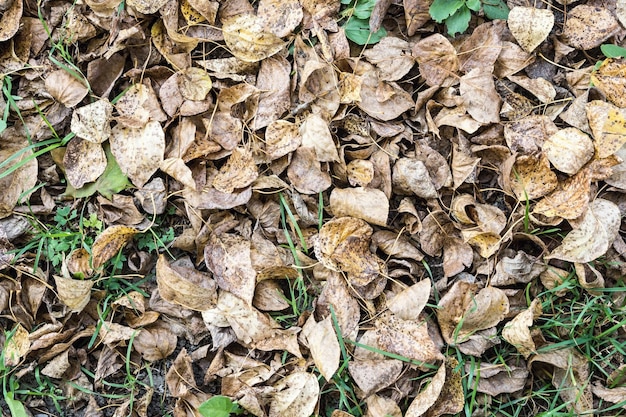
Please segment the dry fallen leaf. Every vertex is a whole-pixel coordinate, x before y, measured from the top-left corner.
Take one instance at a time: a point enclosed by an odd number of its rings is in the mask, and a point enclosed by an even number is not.
[[[593,83],[599,90],[603,92],[609,101],[621,108],[626,107],[626,59],[622,57],[617,58],[608,58],[604,60],[596,72],[591,74],[591,79]]]
[[[330,209],[334,215],[338,217],[349,216],[359,218],[376,225],[385,226],[389,215],[389,203],[385,194],[381,190],[370,188],[357,187],[344,189],[338,188],[333,189],[330,195]]]
[[[105,230],[96,237],[92,246],[92,265],[94,269],[97,269],[114,256],[140,231],[137,228],[118,225],[106,228]]]
[[[316,322],[312,314],[302,328],[302,336],[306,338],[307,344],[317,368],[326,381],[330,381],[337,370],[339,366],[341,352],[333,324],[332,316],[328,315],[323,321]]]
[[[258,176],[258,169],[253,158],[252,152],[246,148],[235,148],[229,158],[227,162],[223,165],[218,174],[213,180],[212,184],[215,189],[224,193],[231,193],[236,189],[241,189],[250,185]]]
[[[80,103],[85,98],[89,91],[83,81],[79,80],[66,71],[60,69],[49,74],[45,81],[46,89],[54,99],[58,101],[67,107],[73,107]]]
[[[273,386],[273,392],[271,398],[269,413],[269,417],[310,417],[313,413],[318,400],[320,390],[318,380],[314,374],[303,372],[293,372],[281,380]]]
[[[547,38],[553,27],[554,23],[554,15],[550,9],[538,9],[534,7],[522,7],[518,6],[512,8],[507,19],[507,23],[511,32],[522,48],[527,52],[532,52]]]
[[[16,34],[19,29],[23,11],[23,0],[14,0],[9,2],[5,2],[8,7],[2,10],[2,16],[0,16],[0,42],[6,41],[12,38]]]
[[[270,32],[266,32],[261,18],[251,14],[240,14],[222,20],[222,29],[226,45],[231,53],[240,60],[247,62],[257,62],[269,57],[279,52],[284,46],[284,42],[277,36]]]
[[[397,360],[381,359],[365,359],[356,358],[348,363],[348,370],[358,387],[362,390],[364,396],[368,396],[390,386],[396,382],[401,374],[403,366],[401,361]]]
[[[455,76],[459,68],[459,61],[456,51],[450,42],[442,34],[436,34],[421,40],[414,45],[412,52],[419,65],[421,75],[426,79],[426,83],[430,86],[436,86],[447,87],[456,84],[457,80]]]
[[[87,183],[94,182],[102,175],[106,168],[107,164],[107,160],[105,152],[101,145],[77,138],[73,138],[68,144],[63,160],[66,176],[70,184],[77,189],[81,188]]]
[[[615,34],[619,28],[619,24],[611,12],[605,8],[583,4],[575,7],[568,11],[565,22],[563,26],[563,32],[561,37],[564,43],[577,49],[588,50],[599,46],[606,40]]]
[[[54,275],[54,278],[56,286],[56,290],[60,301],[68,307],[74,312],[81,312],[88,303],[91,297],[91,292],[94,282],[90,280],[80,280],[62,277]]]
[[[107,140],[111,133],[111,128],[110,124],[113,107],[111,103],[105,99],[101,99],[91,104],[75,109],[72,115],[71,124],[71,131],[80,138],[93,143],[101,143]]]
[[[617,152],[626,142],[626,111],[606,102],[595,100],[588,103],[585,107],[590,128],[593,134],[596,153],[599,158],[605,158]]]
[[[302,7],[297,0],[261,0],[258,5],[258,18],[264,23],[264,27],[276,36],[280,38],[290,35],[300,23],[303,17],[303,12]]]
[[[178,339],[176,335],[169,329],[162,325],[157,325],[142,329],[133,339],[133,348],[140,353],[143,359],[152,362],[167,358],[174,352]]]
[[[200,101],[204,100],[212,88],[212,83],[211,79],[206,71],[195,67],[190,67],[185,69],[179,74],[178,81],[180,91],[183,97],[188,100],[195,100]]]
[[[463,102],[468,113],[478,122],[482,124],[497,123],[500,121],[500,107],[501,101],[500,97],[496,91],[492,73],[477,67],[468,72],[460,78],[460,91]]]
[[[535,352],[536,347],[530,331],[530,328],[535,320],[541,315],[542,311],[541,305],[539,299],[534,299],[529,307],[517,315],[508,323],[504,327],[502,331],[502,337],[511,344],[526,358]]]
[[[28,149],[28,143],[25,138],[18,134],[15,128],[11,127],[0,134],[0,161],[6,163],[11,157],[15,158],[12,163],[1,170],[4,175],[9,168],[17,167],[13,172],[0,178],[0,187],[3,191],[0,195],[0,218],[5,218],[11,215],[15,206],[21,198],[26,198],[31,194],[37,182],[38,166],[37,159],[33,157],[33,151]]]
[[[188,309],[202,311],[215,307],[217,300],[217,286],[214,280],[207,274],[195,269],[193,264],[189,259],[182,258],[170,264],[166,259],[164,255],[160,255],[156,267],[156,277],[160,295],[166,300],[172,303],[178,304]]]
[[[29,333],[19,322],[12,330],[13,333],[11,337],[6,340],[4,344],[2,354],[5,366],[12,367],[17,366],[23,359],[29,351],[31,346],[31,343],[29,339]]]
[[[621,214],[619,208],[613,203],[607,200],[601,199],[596,199],[590,205],[587,211],[578,226],[573,230],[562,240],[561,244],[548,255],[545,259],[559,259],[571,262],[583,263],[592,261],[606,253],[618,234],[621,222]]]
[[[562,182],[560,182],[556,189],[537,202],[533,210],[533,214],[535,213],[550,217],[558,216],[567,219],[575,219],[583,215],[589,205],[589,196],[591,189],[591,180],[589,170],[586,167],[576,174]]]
[[[571,175],[575,174],[593,157],[594,151],[594,147],[592,142],[588,135],[573,127],[559,130],[556,134],[552,135],[543,145],[542,150],[555,168],[560,171]]]
[[[529,155],[527,156],[519,156],[516,158],[509,176],[510,185],[512,190],[520,201],[532,200],[546,195],[552,191],[557,187],[558,183],[556,174],[551,170],[549,161],[545,154],[540,154],[539,157]]]

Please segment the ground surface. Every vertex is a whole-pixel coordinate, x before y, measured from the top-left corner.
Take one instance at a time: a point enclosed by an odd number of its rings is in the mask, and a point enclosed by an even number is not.
[[[622,1],[534,2],[274,0],[247,1],[107,0],[62,1],[0,0],[0,248],[1,406],[3,416],[228,416],[230,412],[261,416],[543,416],[626,415],[626,290],[622,218],[626,208],[626,50],[620,47],[626,33],[626,4]]]

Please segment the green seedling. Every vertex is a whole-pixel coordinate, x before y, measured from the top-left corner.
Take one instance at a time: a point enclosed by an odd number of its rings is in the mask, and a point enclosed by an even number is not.
[[[506,20],[508,18],[509,8],[503,0],[434,0],[429,9],[429,12],[432,19],[439,23],[445,23],[449,36],[454,36],[458,33],[463,33],[468,29],[472,12],[478,12],[482,9],[486,17],[493,20],[498,19]]]
[[[229,397],[218,395],[207,400],[199,406],[198,411],[203,417],[228,417],[234,415],[239,415],[243,413],[243,409],[235,402],[232,401]]]
[[[341,0],[341,4],[345,6],[344,10],[341,13],[341,17],[346,20],[343,26],[347,38],[355,43],[359,45],[365,45],[376,44],[387,35],[387,31],[382,27],[374,33],[370,32],[369,21],[376,2],[375,0]]]

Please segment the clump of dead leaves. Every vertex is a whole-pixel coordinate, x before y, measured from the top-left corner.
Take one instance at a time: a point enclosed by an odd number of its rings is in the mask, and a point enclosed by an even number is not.
[[[447,348],[475,357],[481,373],[476,391],[492,396],[520,393],[528,387],[534,363],[551,369],[552,381],[573,414],[592,413],[595,397],[619,403],[624,388],[610,388],[595,375],[593,391],[585,357],[572,348],[536,353],[550,344],[533,326],[542,314],[539,297],[527,305],[525,295],[557,287],[571,268],[588,291],[611,285],[623,269],[624,242],[620,233],[626,186],[626,60],[607,58],[596,70],[583,52],[624,36],[625,6],[610,9],[588,1],[571,7],[514,6],[507,21],[475,21],[471,33],[451,40],[440,34],[425,12],[429,1],[377,2],[371,20],[384,23],[390,34],[368,49],[356,50],[338,24],[339,0],[262,0],[254,7],[245,0],[226,2],[189,0],[88,0],[77,4],[9,0],[0,11],[0,71],[12,76],[20,115],[0,136],[0,158],[15,169],[3,171],[0,201],[3,253],[29,229],[18,213],[50,214],[63,198],[98,196],[90,202],[108,226],[89,249],[69,252],[60,272],[32,264],[32,256],[3,261],[0,302],[4,325],[15,330],[4,346],[5,363],[20,377],[38,367],[73,399],[70,405],[87,415],[104,415],[96,400],[75,389],[107,394],[107,379],[119,376],[129,350],[133,364],[166,361],[165,385],[176,416],[199,416],[198,407],[217,387],[252,415],[306,417],[326,412],[345,417],[332,396],[333,377],[349,375],[366,416],[436,416],[461,412],[465,403],[462,379],[466,373]],[[169,252],[155,255],[137,250],[132,242],[169,203],[185,222]],[[128,269],[143,276],[155,265],[156,279],[113,299],[102,288],[107,262],[121,250],[130,251]],[[132,401],[116,403],[115,415],[150,415],[154,391],[148,388]],[[489,361],[489,350],[502,342],[512,344],[519,353],[505,368]],[[29,143],[53,139],[52,129],[67,139],[50,156],[35,157]],[[532,233],[557,226],[567,235],[561,240]],[[59,69],[58,51],[70,50],[74,61]],[[618,266],[592,268],[589,263],[603,256]]]

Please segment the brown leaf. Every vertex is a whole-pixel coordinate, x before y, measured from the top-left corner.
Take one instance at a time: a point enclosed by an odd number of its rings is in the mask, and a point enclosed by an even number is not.
[[[396,382],[402,371],[403,366],[402,362],[398,360],[380,359],[358,359],[348,362],[348,371],[356,384],[363,392],[366,397],[392,385]]]
[[[60,301],[68,307],[74,312],[81,312],[89,302],[91,295],[91,289],[93,286],[94,282],[89,280],[78,280],[70,278],[66,278],[54,275],[54,278],[56,286],[56,290]]]
[[[107,160],[105,152],[101,145],[77,138],[73,138],[68,144],[63,160],[63,164],[65,169],[67,179],[72,186],[77,189],[81,188],[87,183],[96,181],[105,170],[107,165]]]
[[[338,217],[349,216],[359,218],[376,225],[386,226],[389,213],[389,203],[385,194],[381,190],[369,188],[358,187],[344,189],[338,188],[334,188],[330,196],[330,209],[334,215]]]
[[[178,338],[171,330],[162,325],[155,325],[141,330],[133,340],[133,346],[136,351],[140,353],[143,359],[150,362],[154,362],[169,357],[174,351],[176,347]]]
[[[596,199],[590,205],[582,220],[575,229],[570,232],[562,241],[560,246],[553,250],[545,259],[559,259],[571,262],[576,262],[581,263],[590,262],[605,254],[617,235],[621,222],[621,216],[619,208],[613,203],[607,200],[601,199]]]
[[[394,186],[404,193],[412,193],[422,198],[428,199],[433,198],[437,198],[438,195],[427,168],[422,161],[411,158],[400,158],[393,166],[392,180]]]
[[[89,91],[82,80],[78,80],[68,72],[64,70],[58,70],[49,74],[46,78],[45,83],[46,89],[54,99],[58,101],[67,107],[73,107],[80,103],[84,97],[85,98]],[[17,3],[22,1],[16,0]]]
[[[108,139],[111,133],[111,128],[110,124],[113,107],[109,101],[104,98],[93,103],[74,110],[71,121],[71,131],[80,138],[93,143],[102,143]]]
[[[404,320],[386,312],[382,314],[375,322],[376,328],[375,332],[378,338],[378,344],[381,349],[419,362],[432,363],[437,361],[443,359],[443,356],[433,341],[428,331],[428,325],[426,321]]]
[[[291,63],[283,57],[279,56],[273,56],[262,61],[260,69],[258,73],[256,86],[261,92],[259,99],[258,108],[253,123],[254,130],[260,129],[276,122],[289,123],[283,120],[278,120],[290,107],[290,81]],[[266,142],[268,136],[266,130]]]
[[[340,160],[335,143],[330,132],[328,123],[318,114],[310,114],[304,121],[300,127],[300,134],[302,138],[302,147],[310,147],[314,149],[316,154],[317,160],[321,162],[338,161]]]
[[[396,81],[400,79],[409,72],[415,63],[410,53],[410,47],[408,42],[399,38],[388,36],[385,37],[371,49],[365,50],[363,54],[368,60],[368,61],[376,66],[381,80],[386,81]]]
[[[473,251],[470,245],[462,240],[464,239],[456,237],[446,237],[443,242],[443,265],[444,275],[447,277],[451,277],[465,270],[466,267],[470,267],[473,262]]]
[[[150,178],[163,162],[165,146],[165,137],[164,132],[160,124],[155,121],[151,121],[141,128],[125,128],[118,124],[112,130],[112,134],[110,140],[111,146],[111,150],[123,173],[128,176],[135,186],[141,188]]]
[[[441,393],[446,379],[446,366],[442,365],[425,389],[418,394],[411,403],[404,416],[407,417],[420,417],[425,415],[429,408],[435,404]]]
[[[430,280],[424,279],[416,284],[412,285],[396,295],[392,298],[387,300],[387,305],[389,309],[394,315],[403,320],[417,320],[422,311],[430,298],[431,284]]]
[[[332,272],[329,276],[326,284],[323,288],[317,300],[316,307],[316,313],[323,317],[331,314],[331,306],[333,307],[338,326],[344,339],[354,340],[356,337],[360,320],[360,310],[358,301],[350,294],[347,282],[338,272]]]
[[[287,175],[295,189],[304,194],[316,194],[329,188],[332,183],[330,174],[321,170],[321,165],[317,158],[314,148],[301,146],[296,151],[288,168]]]
[[[431,19],[428,10],[432,2],[431,0],[403,0],[403,4],[404,8],[407,31],[408,36],[413,36],[416,32],[419,29]]]
[[[265,135],[266,149],[266,153],[271,160],[275,160],[296,150],[301,144],[302,138],[299,132],[299,128],[296,124],[283,120],[277,120],[277,121],[270,123],[267,127]]]
[[[547,116],[529,116],[505,125],[504,132],[504,136],[507,144],[512,151],[527,154],[536,153],[552,135],[556,134],[559,130],[552,120],[551,121]]]
[[[167,0],[129,0],[128,3],[129,6],[132,7],[142,14],[151,14],[155,13],[163,6],[167,3]]]
[[[605,8],[583,4],[575,7],[568,11],[563,29],[562,37],[563,42],[577,49],[588,50],[599,46],[606,40],[615,34],[619,28],[619,24],[611,12]]]
[[[273,386],[273,394],[270,404],[269,417],[310,417],[313,413],[317,403],[320,392],[319,389],[319,384],[315,375],[304,372],[293,372],[281,380]]]
[[[341,354],[339,343],[333,325],[332,316],[328,315],[323,321],[316,322],[312,314],[302,328],[302,335],[306,340],[314,362],[321,375],[328,381],[330,381],[338,368]]]
[[[594,395],[605,401],[610,402],[616,404],[624,402],[624,398],[626,398],[626,387],[622,386],[623,387],[609,388],[605,387],[596,382],[592,387],[592,391]],[[621,408],[626,409],[626,405],[622,405]]]
[[[226,45],[231,53],[240,60],[247,62],[257,62],[269,57],[279,52],[284,46],[283,41],[271,32],[267,32],[263,24],[263,19],[254,15],[243,13],[227,18],[222,21],[222,29]]]
[[[252,268],[251,253],[251,245],[249,240],[237,235],[224,233],[220,235],[212,234],[204,250],[204,256],[205,262],[209,270],[213,272],[215,281],[220,288],[230,292],[244,300],[247,304],[251,305],[253,300],[256,281],[256,271]]]
[[[37,182],[38,172],[38,163],[31,150],[27,150],[28,143],[25,138],[18,134],[15,128],[11,127],[0,134],[0,161],[6,163],[9,158],[14,157],[13,162],[1,170],[3,174],[14,166],[18,167],[13,172],[0,179],[0,187],[3,191],[0,194],[0,218],[5,218],[11,215],[15,206],[21,198],[25,199],[31,194]]]
[[[386,230],[381,230],[374,233],[372,237],[372,240],[376,247],[387,255],[403,258],[413,259],[419,262],[423,260],[423,255],[411,242],[407,236]]]
[[[586,211],[589,204],[589,196],[591,188],[591,180],[589,170],[585,168],[573,176],[560,183],[557,188],[538,202],[532,212],[549,217],[557,216],[567,219],[575,219],[581,216]]]
[[[520,201],[532,200],[546,195],[552,191],[557,187],[558,183],[556,174],[550,170],[549,159],[542,153],[539,157],[527,155],[528,156],[518,156],[509,175],[510,187]]]
[[[12,38],[18,31],[20,26],[20,22],[23,12],[23,0],[14,0],[6,4],[10,7],[2,11],[2,15],[0,18],[0,42],[6,41]]]
[[[92,265],[94,269],[97,269],[114,256],[132,239],[135,234],[140,233],[137,228],[125,226],[117,225],[106,228],[101,234],[96,237],[92,246]]]
[[[460,91],[463,102],[468,113],[477,121],[483,124],[494,123],[498,123],[500,119],[499,115],[501,102],[500,97],[496,91],[492,73],[482,68],[474,68],[460,78]]]
[[[289,36],[300,23],[303,17],[303,8],[297,0],[261,0],[258,5],[258,9],[257,13],[259,18],[264,24],[264,28],[279,38]]]
[[[527,358],[535,352],[536,347],[530,331],[530,328],[535,320],[542,314],[542,308],[539,299],[534,299],[529,307],[517,315],[508,323],[504,327],[502,331],[502,337],[516,348],[520,354]]]
[[[467,73],[476,68],[478,68],[489,74],[494,72],[495,63],[502,50],[502,41],[501,37],[505,27],[504,22],[500,21],[493,21],[484,23],[475,28],[467,38],[462,41],[461,45],[457,48],[460,62],[460,71]]]
[[[445,414],[446,415],[456,414],[462,411],[465,405],[465,400],[464,391],[462,383],[462,373],[456,358],[448,357],[442,366],[446,368],[446,380],[436,402],[431,406],[426,414],[426,417],[438,417]]]
[[[217,300],[217,286],[214,280],[207,274],[195,269],[192,262],[187,258],[182,258],[170,264],[166,259],[164,255],[160,255],[156,267],[156,273],[157,283],[160,295],[167,301],[173,303],[178,304],[188,309],[199,311],[203,311],[215,307]]]
[[[119,123],[116,127],[117,129],[128,128],[138,129],[142,128],[150,121],[164,121],[168,118],[161,108],[155,92],[150,83],[146,81],[146,84],[133,84],[120,99],[116,102],[115,107],[119,114],[116,119]]]
[[[239,147],[234,149],[225,165],[223,165],[218,174],[213,180],[212,184],[215,189],[221,192],[227,193],[231,193],[236,189],[244,188],[250,185],[258,176],[258,170],[250,150],[246,148]]]
[[[486,363],[481,363],[477,371],[474,367],[471,371],[466,363],[466,372],[480,372],[480,379],[478,383],[477,390],[479,392],[485,393],[489,395],[494,396],[504,393],[514,393],[523,389],[528,379],[529,372],[526,368],[518,366],[499,365],[494,365]]]
[[[448,87],[457,83],[457,79],[455,76],[459,69],[459,60],[455,50],[451,43],[441,34],[435,34],[421,40],[414,45],[412,52],[418,63],[421,75],[429,86],[437,86]]]

